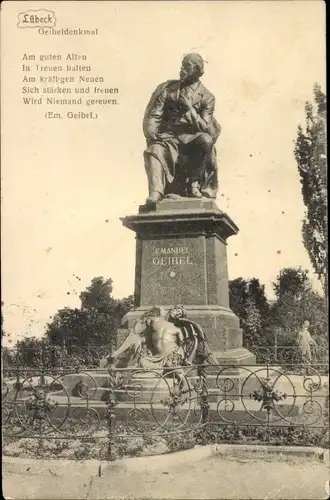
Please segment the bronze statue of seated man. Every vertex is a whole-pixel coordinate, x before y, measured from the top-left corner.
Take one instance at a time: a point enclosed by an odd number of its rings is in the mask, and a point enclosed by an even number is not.
[[[171,80],[159,85],[154,92],[146,109],[142,127],[148,144],[144,153],[145,167],[148,179],[149,195],[146,203],[157,203],[166,195],[170,194],[200,198],[204,196],[211,198],[216,198],[218,184],[216,154],[214,146],[221,129],[214,117],[215,99],[213,95],[201,82],[200,78],[204,72],[204,63],[202,57],[198,54],[193,53],[185,56],[182,62],[179,80]]]

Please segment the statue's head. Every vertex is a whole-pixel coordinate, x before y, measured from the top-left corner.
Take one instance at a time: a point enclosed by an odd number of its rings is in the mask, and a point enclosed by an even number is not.
[[[305,320],[303,324],[304,329],[305,328],[308,328],[310,326],[310,322],[307,320]]]
[[[203,75],[204,71],[204,63],[203,59],[199,54],[195,53],[190,53],[185,55],[182,62],[180,73],[180,80],[187,83],[196,81]]]
[[[171,309],[170,310],[168,314],[170,320],[171,319],[178,319],[185,318],[187,317],[187,313],[185,308],[181,305],[176,305]]]
[[[141,320],[146,322],[147,325],[149,325],[151,320],[158,317],[163,317],[167,314],[166,313],[161,307],[157,306],[154,306],[152,307],[142,315]]]

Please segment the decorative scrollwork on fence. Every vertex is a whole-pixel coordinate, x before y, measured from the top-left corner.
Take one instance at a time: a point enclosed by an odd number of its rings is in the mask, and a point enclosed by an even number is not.
[[[249,346],[249,348],[256,356],[257,364],[273,364],[286,365],[286,369],[295,370],[298,374],[301,369],[303,362],[302,356],[299,347],[296,345],[265,345],[263,346]],[[328,363],[329,350],[326,346],[312,345],[312,364],[319,367],[319,369],[325,368]]]
[[[164,370],[160,369],[146,369],[138,368],[121,370],[119,380],[115,389],[115,394],[118,401],[131,406],[125,417],[126,425],[140,426],[145,423],[145,432],[156,432],[162,430],[174,429],[178,430],[190,426],[190,419],[198,423],[201,410],[202,397],[206,397],[202,389],[202,378],[196,375],[196,368],[176,367]]]
[[[282,426],[303,425],[322,425],[323,408],[327,393],[321,388],[325,376],[320,374],[312,365],[308,367],[309,375],[289,373],[288,367],[277,367],[273,365],[259,366],[243,366],[227,366],[219,369],[215,381],[215,389],[210,389],[216,401],[216,410],[215,414],[211,412],[212,421],[223,424],[252,425]],[[312,404],[313,410],[307,414],[308,401],[316,401],[320,404]],[[209,378],[209,387],[212,387],[212,379]]]
[[[117,438],[123,436],[129,439],[133,436],[147,437],[196,432],[210,425],[225,426],[232,423],[237,426],[314,428],[323,426],[328,413],[328,396],[326,366],[321,372],[314,365],[302,366],[300,372],[291,372],[292,365],[228,365],[222,366],[221,365],[181,366],[154,369],[134,368],[83,369],[79,366],[57,369],[4,369],[2,381],[2,411],[3,435],[8,436],[41,437],[90,438],[94,436],[107,440],[107,456],[114,460],[118,454]]]
[[[56,370],[78,368],[87,368],[91,369],[99,367],[102,356],[109,351],[109,346],[81,346],[71,345],[65,346],[53,345],[44,341],[37,347],[24,347],[24,349],[12,348],[14,349],[2,348],[2,360],[3,366],[7,371],[18,368],[23,369],[37,369],[41,367],[48,370]]]
[[[45,372],[16,370],[15,376],[3,381],[2,400],[2,413],[4,434],[27,435],[47,435],[57,433],[64,436],[70,434],[70,426],[79,426],[79,436],[90,436],[91,430],[96,430],[102,420],[97,408],[92,407],[91,402],[95,403],[95,396],[98,389],[96,380],[92,373],[85,372],[63,373],[59,375],[55,372]]]
[[[282,393],[274,388],[274,383],[268,378],[260,380],[261,384],[261,388],[255,391],[250,395],[253,399],[262,403],[260,411],[264,409],[268,412],[273,411],[275,408],[274,403],[284,400],[287,396],[286,393]]]

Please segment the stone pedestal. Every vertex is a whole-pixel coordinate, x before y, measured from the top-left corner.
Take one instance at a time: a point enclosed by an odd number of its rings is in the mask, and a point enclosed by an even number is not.
[[[153,206],[140,206],[139,214],[121,219],[124,226],[134,231],[136,235],[135,310],[127,314],[128,328],[132,327],[137,317],[154,305],[168,309],[176,304],[185,305],[188,317],[200,324],[207,336],[209,344],[215,356],[221,364],[242,364],[255,363],[255,356],[242,347],[242,332],[239,326],[239,320],[229,308],[229,298],[226,244],[228,237],[237,234],[238,229],[229,216],[221,211],[213,200],[202,199],[182,198],[177,200],[165,199]]]

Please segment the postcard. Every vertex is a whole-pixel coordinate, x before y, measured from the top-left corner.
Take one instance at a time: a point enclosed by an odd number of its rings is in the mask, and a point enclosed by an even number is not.
[[[2,299],[1,307],[2,375],[3,492],[7,499],[125,498],[318,499],[329,495],[329,442],[327,200],[325,5],[320,1],[29,1],[3,1],[1,8]]]

